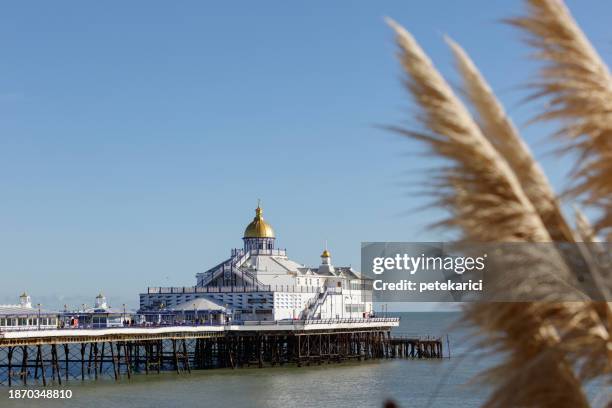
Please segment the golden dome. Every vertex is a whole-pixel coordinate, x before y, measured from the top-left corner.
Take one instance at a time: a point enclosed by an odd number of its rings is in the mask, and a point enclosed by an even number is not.
[[[329,258],[331,256],[329,251],[326,248],[321,255],[322,258]]]
[[[244,238],[275,238],[275,234],[273,228],[269,224],[265,222],[262,215],[263,211],[259,204],[255,211],[256,215],[253,220],[246,228],[244,234]]]

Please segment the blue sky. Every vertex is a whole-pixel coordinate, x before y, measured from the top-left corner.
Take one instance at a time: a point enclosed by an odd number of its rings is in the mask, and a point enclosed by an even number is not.
[[[558,189],[566,185],[566,173],[571,161],[552,156],[547,127],[524,127],[537,105],[523,103],[524,85],[536,68],[517,32],[498,21],[521,12],[521,1],[401,1],[373,2],[171,2],[149,1],[117,2],[15,2],[2,4],[0,17],[0,302],[13,302],[23,289],[47,305],[91,303],[101,289],[113,304],[137,305],[137,293],[150,285],[193,285],[194,274],[223,259],[232,247],[240,246],[243,229],[253,216],[257,198],[262,198],[266,217],[276,229],[278,246],[287,248],[292,259],[315,264],[326,239],[336,263],[358,265],[360,241],[431,241],[448,239],[451,235],[427,227],[444,215],[433,209],[414,211],[429,201],[413,185],[429,176],[425,169],[433,164],[418,145],[377,129],[377,125],[409,123],[410,101],[401,87],[392,34],[382,20],[389,15],[411,30],[444,74],[457,81],[442,34],[450,35],[468,50],[510,111]],[[570,8],[605,59],[611,50],[608,26],[612,3],[601,1],[570,1]]]

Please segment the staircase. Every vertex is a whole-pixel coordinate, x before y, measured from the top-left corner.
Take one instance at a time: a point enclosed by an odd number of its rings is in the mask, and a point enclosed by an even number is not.
[[[316,313],[321,307],[325,302],[330,291],[327,287],[324,292],[318,293],[317,297],[309,301],[306,308],[305,312],[303,314],[303,318],[306,320],[311,319],[316,317]],[[320,317],[320,311],[319,314]]]
[[[240,269],[249,257],[251,253],[240,250],[235,253],[232,257],[219,265],[215,268],[211,269],[204,280],[201,282],[200,286],[207,286],[213,281],[221,276],[223,276],[225,280],[231,280],[233,275],[241,275],[250,280],[253,286],[263,286],[258,280],[254,274],[249,271],[244,269]]]

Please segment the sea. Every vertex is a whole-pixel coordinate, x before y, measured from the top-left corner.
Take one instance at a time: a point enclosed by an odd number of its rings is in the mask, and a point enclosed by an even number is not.
[[[290,367],[195,370],[190,374],[177,375],[173,372],[151,375],[136,375],[130,380],[124,379],[119,382],[109,379],[82,382],[72,381],[66,388],[72,390],[72,398],[59,400],[40,399],[18,400],[8,398],[8,387],[0,387],[0,407],[76,407],[99,408],[211,407],[236,408],[268,407],[272,408],[319,407],[331,408],[346,407],[382,407],[386,401],[393,400],[399,407],[412,408],[429,407],[452,408],[477,407],[485,401],[490,390],[474,379],[477,375],[498,362],[499,356],[487,354],[476,347],[470,330],[460,325],[460,314],[455,312],[429,312],[425,313],[402,313],[388,314],[402,317],[400,327],[395,330],[395,335],[427,335],[444,337],[445,358],[428,360],[404,359],[371,360],[363,362],[337,363],[298,367]]]

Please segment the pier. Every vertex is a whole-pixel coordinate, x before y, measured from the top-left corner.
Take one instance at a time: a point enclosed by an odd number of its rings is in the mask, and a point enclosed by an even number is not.
[[[173,326],[163,327],[134,327],[99,329],[72,329],[9,331],[0,333],[0,385],[12,386],[61,384],[76,380],[97,379],[105,377],[120,380],[138,374],[146,375],[170,371],[182,374],[195,370],[219,368],[270,367],[292,364],[298,366],[337,363],[350,360],[364,360],[382,358],[441,358],[443,354],[441,339],[391,336],[391,330],[399,325],[398,318],[375,318],[371,319],[345,319],[301,321],[254,322],[232,325]]]

